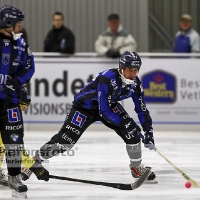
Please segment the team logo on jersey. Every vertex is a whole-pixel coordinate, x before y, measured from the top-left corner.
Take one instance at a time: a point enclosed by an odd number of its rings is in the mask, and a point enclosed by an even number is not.
[[[145,96],[145,100],[146,102],[157,103],[174,103],[176,100],[176,77],[170,73],[161,70],[157,70],[146,74],[141,78]]]
[[[76,111],[73,117],[71,122],[75,125],[78,126],[82,128],[82,127],[85,122],[87,117],[81,113],[77,111]]]
[[[10,54],[2,54],[2,62],[4,65],[8,65],[10,60]]]
[[[7,110],[8,114],[8,118],[9,122],[13,123],[21,121],[21,116],[20,115],[19,108],[17,107],[15,108],[9,109]]]

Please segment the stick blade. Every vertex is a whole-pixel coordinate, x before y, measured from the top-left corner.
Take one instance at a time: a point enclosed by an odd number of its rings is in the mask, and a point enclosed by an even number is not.
[[[146,180],[151,173],[151,168],[147,167],[146,167],[145,171],[141,177],[135,182],[131,184],[131,186],[133,190],[139,188]]]

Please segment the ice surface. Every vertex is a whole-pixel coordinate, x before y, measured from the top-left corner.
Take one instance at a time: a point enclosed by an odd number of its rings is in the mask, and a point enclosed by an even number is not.
[[[157,176],[158,184],[154,185],[146,184],[135,190],[131,191],[123,191],[106,187],[52,179],[48,182],[38,181],[34,175],[26,182],[28,189],[28,199],[49,200],[53,199],[56,200],[66,199],[77,200],[101,200],[105,199],[122,200],[174,200],[200,200],[200,188],[194,188],[186,189],[184,185],[186,180],[160,156],[154,151],[150,151],[143,148],[143,163],[151,167]],[[126,152],[125,145],[120,137],[113,132],[94,132],[86,131],[74,147],[72,152],[65,153],[49,160],[49,162],[43,165],[49,170],[50,174],[88,180],[113,182],[130,183],[134,181],[130,173],[128,156]],[[200,182],[200,133],[196,132],[155,132],[155,137],[156,145],[160,152],[192,178]],[[45,132],[43,131],[39,132],[26,131],[25,136],[25,145],[27,149],[35,150],[41,146],[51,138],[57,131]],[[0,199],[13,199],[10,195],[10,190],[4,187],[0,187]]]

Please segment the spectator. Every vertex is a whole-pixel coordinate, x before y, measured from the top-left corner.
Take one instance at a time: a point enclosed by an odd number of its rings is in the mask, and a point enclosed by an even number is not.
[[[56,52],[72,54],[75,52],[75,37],[71,30],[64,26],[64,17],[62,13],[60,12],[55,12],[53,15],[53,27],[48,33],[45,39],[44,44],[44,52]]]
[[[105,31],[100,35],[99,36],[95,43],[95,50],[99,55],[108,56],[106,57],[116,58],[120,56],[123,52],[128,51],[132,51],[130,52],[136,51],[136,49],[137,45],[135,40],[127,31],[123,29],[122,25],[120,23],[120,18],[118,14],[110,14],[108,17],[108,29]]]
[[[174,52],[181,53],[187,53],[196,52],[200,52],[200,39],[199,35],[195,29],[194,31],[193,24],[193,20],[191,16],[187,14],[185,14],[181,16],[180,21],[180,29],[177,33],[175,37],[174,44]]]

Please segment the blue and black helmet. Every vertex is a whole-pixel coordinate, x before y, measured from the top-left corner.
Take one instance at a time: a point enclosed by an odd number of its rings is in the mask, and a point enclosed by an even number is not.
[[[9,28],[13,26],[15,26],[18,21],[23,21],[24,17],[24,16],[23,12],[16,8],[9,5],[7,5],[1,8],[0,9],[0,28]]]
[[[133,68],[137,68],[139,70],[141,66],[142,62],[139,55],[135,52],[132,52],[126,51],[120,56],[119,61],[119,67],[120,69],[124,69],[126,67]]]

